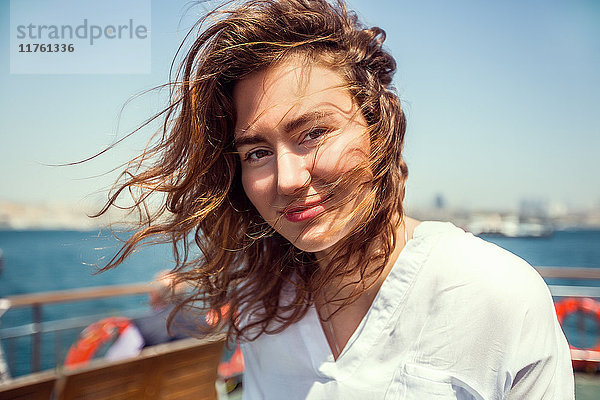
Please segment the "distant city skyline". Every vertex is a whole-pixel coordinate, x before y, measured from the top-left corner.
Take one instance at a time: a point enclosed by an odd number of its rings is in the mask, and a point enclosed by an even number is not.
[[[600,161],[600,126],[596,117],[600,105],[600,3],[592,1],[534,1],[528,2],[426,1],[422,2],[355,0],[349,2],[366,24],[381,26],[387,33],[386,46],[397,59],[398,70],[394,81],[408,118],[405,155],[409,168],[407,209],[433,207],[439,193],[446,206],[470,209],[518,209],[521,201],[540,202],[577,209],[600,206]],[[9,73],[10,2],[0,2],[1,97],[0,102],[0,173],[2,184],[0,200],[28,204],[100,204],[120,170],[109,172],[141,151],[154,130],[146,129],[89,162],[69,167],[48,166],[81,160],[102,151],[164,106],[168,90],[157,91],[132,100],[120,113],[128,99],[150,88],[167,83],[170,63],[187,30],[202,12],[202,7],[220,3],[213,1],[189,9],[189,1],[152,2],[152,61],[150,74],[114,74],[18,75]]]

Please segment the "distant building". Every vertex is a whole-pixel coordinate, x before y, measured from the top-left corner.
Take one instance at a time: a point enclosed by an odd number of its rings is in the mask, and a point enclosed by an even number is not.
[[[437,194],[434,199],[434,208],[439,210],[447,208],[446,207],[446,203],[445,199],[442,194]]]
[[[546,201],[540,200],[524,199],[520,201],[519,213],[520,217],[525,219],[532,218],[540,218],[544,219],[548,217],[548,205]]]

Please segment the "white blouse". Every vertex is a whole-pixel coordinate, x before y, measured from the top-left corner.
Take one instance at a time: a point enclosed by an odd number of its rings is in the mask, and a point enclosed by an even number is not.
[[[338,358],[334,360],[314,307],[299,321],[277,335],[264,334],[254,341],[241,344],[245,365],[243,398],[248,399],[491,399],[574,399],[574,386],[569,349],[556,317],[551,296],[543,280],[531,266],[513,254],[469,234],[449,223],[423,222],[418,226],[383,284],[372,305]]]

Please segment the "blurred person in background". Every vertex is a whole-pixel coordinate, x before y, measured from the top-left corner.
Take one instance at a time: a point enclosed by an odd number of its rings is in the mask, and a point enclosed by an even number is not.
[[[186,290],[184,283],[174,284],[173,275],[168,271],[164,270],[156,274],[150,285],[149,298],[150,313],[134,319],[130,325],[122,332],[106,352],[105,359],[116,360],[138,355],[142,348],[189,337],[191,333],[196,331],[197,324],[201,323],[206,326],[202,319],[187,317],[180,312],[174,314],[172,326],[168,325],[169,316],[177,304],[183,301]]]

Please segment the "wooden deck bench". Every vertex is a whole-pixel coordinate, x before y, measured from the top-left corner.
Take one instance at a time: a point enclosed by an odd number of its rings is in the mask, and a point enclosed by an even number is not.
[[[222,335],[211,338],[203,339],[186,339],[146,348],[136,357],[117,361],[93,360],[88,365],[74,369],[63,369],[57,372],[51,371],[16,379],[9,383],[0,386],[0,399],[36,399],[71,400],[78,399],[95,400],[180,399],[217,400],[215,384],[217,377],[217,367],[221,357],[225,340]]]
[[[45,371],[43,372],[35,373],[22,377],[17,378],[4,383],[0,384],[0,400],[46,400],[50,399],[57,379],[57,374],[53,371]]]

